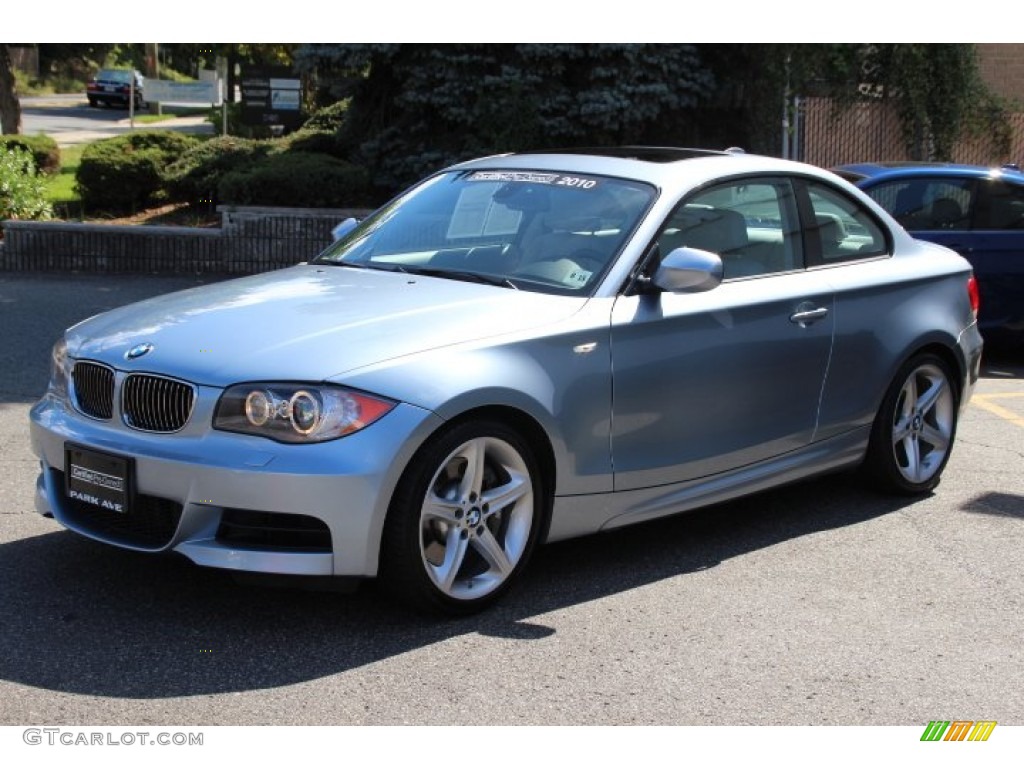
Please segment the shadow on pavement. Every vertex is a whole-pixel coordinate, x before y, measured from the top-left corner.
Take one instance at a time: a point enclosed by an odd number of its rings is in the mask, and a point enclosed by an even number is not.
[[[964,511],[973,513],[1007,517],[1014,517],[1024,520],[1024,496],[997,492],[988,492],[973,499],[963,507]]]
[[[471,633],[529,642],[555,633],[543,614],[718,566],[721,562],[800,536],[858,524],[896,510],[910,502],[867,494],[849,476],[832,476],[688,515],[541,548],[522,585],[493,610],[470,619],[450,620],[421,617],[382,598],[370,582],[353,595],[241,586],[225,573],[196,567],[182,558],[139,555],[88,541],[68,532],[55,532],[0,545],[0,616],[0,678],[25,685],[71,693],[151,699],[271,688],[324,677]]]

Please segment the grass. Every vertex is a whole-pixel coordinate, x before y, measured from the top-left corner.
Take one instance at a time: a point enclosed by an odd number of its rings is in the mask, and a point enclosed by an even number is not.
[[[147,124],[157,123],[173,119],[177,115],[169,114],[159,114],[159,115],[143,113],[142,114],[136,113],[134,119],[136,123]]]
[[[81,160],[82,155],[87,145],[84,144],[61,148],[61,169],[58,173],[49,178],[47,189],[47,199],[52,203],[61,203],[78,200],[79,196],[75,190],[75,176]]]
[[[59,218],[79,218],[81,211],[81,199],[75,187],[76,173],[80,163],[82,154],[88,145],[84,144],[61,148],[61,168],[59,172],[48,178],[46,192],[47,200],[53,205],[55,214]]]

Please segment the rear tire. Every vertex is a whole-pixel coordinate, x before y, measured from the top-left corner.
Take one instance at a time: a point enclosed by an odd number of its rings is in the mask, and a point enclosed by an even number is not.
[[[882,403],[873,426],[864,466],[867,476],[879,490],[906,495],[925,494],[938,485],[954,443],[959,407],[959,394],[948,364],[935,354],[921,354],[906,362],[893,381]]]
[[[543,477],[529,444],[518,433],[498,421],[464,422],[432,438],[417,452],[401,478],[388,511],[381,550],[381,582],[391,593],[420,610],[463,616],[480,611],[497,601],[520,576],[537,544],[549,504]]]

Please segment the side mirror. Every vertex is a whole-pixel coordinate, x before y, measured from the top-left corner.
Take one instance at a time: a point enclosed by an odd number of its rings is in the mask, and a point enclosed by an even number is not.
[[[714,289],[721,283],[723,276],[723,265],[720,255],[708,251],[683,247],[671,251],[661,262],[651,281],[652,284],[663,291],[674,293],[691,293],[702,292]]]
[[[354,229],[355,229],[358,224],[357,219],[350,217],[337,224],[331,231],[332,237],[334,241],[338,241]]]

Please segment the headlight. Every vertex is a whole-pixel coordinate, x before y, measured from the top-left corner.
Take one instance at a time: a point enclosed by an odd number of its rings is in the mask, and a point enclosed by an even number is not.
[[[335,439],[360,430],[379,419],[395,407],[394,402],[333,385],[307,385],[280,383],[255,383],[232,386],[225,391],[218,402],[213,423],[214,429],[258,435],[283,442],[295,443],[318,442]]]
[[[69,369],[66,340],[62,337],[54,344],[51,353],[49,392],[62,399],[68,399],[68,381]]]

